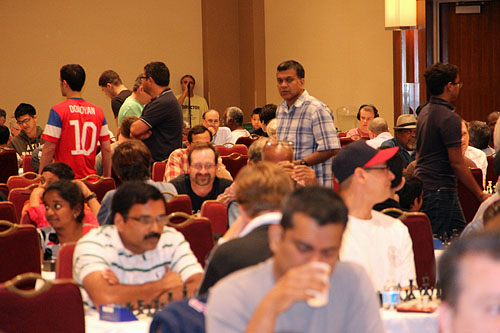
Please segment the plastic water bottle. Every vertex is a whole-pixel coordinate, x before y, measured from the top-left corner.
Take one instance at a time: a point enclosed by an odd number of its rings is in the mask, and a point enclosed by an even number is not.
[[[393,279],[388,279],[388,281],[386,284],[382,293],[382,298],[383,308],[386,309],[395,309],[396,307],[400,302],[400,290],[399,286],[395,283],[394,283]]]

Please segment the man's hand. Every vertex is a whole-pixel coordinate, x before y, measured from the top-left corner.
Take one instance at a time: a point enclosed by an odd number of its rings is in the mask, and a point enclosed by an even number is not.
[[[85,183],[82,181],[78,179],[74,179],[73,182],[73,183],[77,184],[79,188],[82,193],[84,198],[86,198],[92,193]]]
[[[183,297],[182,292],[183,294],[183,283],[179,274],[173,271],[167,266],[165,266],[165,273],[161,280],[162,287],[165,291],[163,293],[160,298],[161,301],[169,301],[168,296],[168,292],[172,292],[172,300],[181,300]]]
[[[299,185],[306,186],[318,185],[316,175],[314,169],[311,168],[304,165],[296,165],[293,169],[292,179],[294,179]]]
[[[119,283],[119,281],[116,275],[115,275],[109,268],[101,272],[102,278],[107,281],[110,285],[118,285]]]
[[[287,173],[289,177],[293,179],[293,173],[294,163],[287,161],[280,161],[279,163],[278,161],[278,166],[279,166]]]

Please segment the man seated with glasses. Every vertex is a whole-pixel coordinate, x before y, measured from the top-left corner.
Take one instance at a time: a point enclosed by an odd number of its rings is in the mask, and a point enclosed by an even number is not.
[[[389,198],[391,191],[391,183],[395,176],[390,170],[386,163],[390,159],[397,153],[398,147],[376,150],[367,145],[365,141],[361,140],[350,144],[334,157],[332,168],[334,176],[340,185],[340,195],[344,201],[349,211],[348,223],[345,230],[340,251],[340,260],[354,262],[364,267],[376,291],[383,291],[386,283],[399,284],[404,287],[409,285],[409,280],[416,278],[412,242],[407,227],[400,221],[372,209],[374,205]]]
[[[142,300],[144,304],[152,304],[158,296],[160,303],[167,303],[169,291],[173,293],[173,299],[180,299],[183,295],[183,286],[185,286],[188,296],[193,295],[201,282],[203,270],[181,233],[172,228],[164,226],[168,220],[166,213],[166,202],[160,191],[154,187],[143,182],[128,182],[121,186],[114,195],[112,205],[114,224],[101,227],[93,230],[79,240],[76,246],[73,258],[73,278],[79,285],[83,286],[82,295],[85,304],[97,307],[102,304],[123,304],[130,303],[136,305],[138,300]]]
[[[190,196],[192,203],[193,213],[199,212],[204,201],[207,200],[215,200],[220,194],[224,193],[224,190],[232,184],[232,180],[216,177],[216,167],[219,155],[214,145],[208,142],[191,144],[188,156],[189,172],[179,176],[170,181],[176,189],[178,194],[186,194]]]
[[[44,140],[42,138],[43,131],[41,127],[36,124],[37,117],[35,108],[30,104],[20,103],[15,110],[15,116],[17,123],[21,129],[19,135],[13,137],[9,144],[9,147],[15,149],[18,154],[21,155],[25,153],[31,154],[36,148],[43,144]]]

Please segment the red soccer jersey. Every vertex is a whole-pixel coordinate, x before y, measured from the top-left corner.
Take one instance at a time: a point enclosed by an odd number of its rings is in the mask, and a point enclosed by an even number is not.
[[[95,166],[95,160],[97,145],[98,141],[103,142],[110,139],[108,126],[102,109],[80,98],[70,98],[65,101],[55,106],[50,110],[49,119],[44,131],[42,138],[46,140],[57,144],[54,159],[65,163],[72,167],[76,178],[82,178],[88,175],[96,173]]]

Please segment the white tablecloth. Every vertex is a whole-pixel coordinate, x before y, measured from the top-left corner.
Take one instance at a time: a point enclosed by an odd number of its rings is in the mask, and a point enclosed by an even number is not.
[[[438,333],[437,318],[437,311],[429,314],[425,313],[398,312],[394,310],[381,310],[381,314],[384,324],[386,332],[391,333]]]

